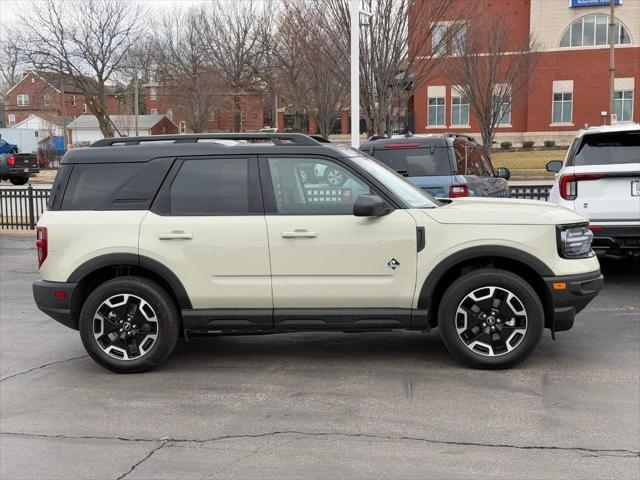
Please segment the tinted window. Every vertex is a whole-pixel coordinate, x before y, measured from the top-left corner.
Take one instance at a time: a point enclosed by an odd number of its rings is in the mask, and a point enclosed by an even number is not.
[[[433,149],[427,148],[412,148],[386,149],[374,150],[373,156],[401,174],[411,177],[422,176],[439,176],[452,174],[447,148],[439,147]]]
[[[461,142],[454,142],[454,151],[456,156],[457,170],[458,174],[463,175],[486,176],[493,176],[493,169],[489,159],[485,155],[481,148],[473,146],[467,145]]]
[[[170,188],[169,201],[169,211],[174,215],[238,215],[250,213],[249,160],[244,158],[224,159],[185,160],[172,183]]]
[[[272,158],[268,160],[275,198],[277,212],[284,214],[314,214],[321,215],[344,214],[353,214],[353,202],[359,195],[370,194],[370,188],[349,171],[337,163],[325,160],[282,158]]]
[[[93,210],[101,207],[114,192],[118,190],[146,164],[143,163],[120,163],[116,164],[80,164],[74,165],[64,196],[62,210]]]
[[[629,132],[618,132],[591,134],[584,135],[581,145],[574,157],[568,165],[582,166],[595,165],[618,164],[640,163],[640,131],[631,131]]]

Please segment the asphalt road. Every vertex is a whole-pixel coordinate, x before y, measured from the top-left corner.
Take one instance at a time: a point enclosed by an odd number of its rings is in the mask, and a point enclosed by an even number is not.
[[[536,352],[525,364],[508,371],[473,371],[453,362],[436,333],[304,334],[196,339],[181,344],[162,369],[142,375],[116,375],[104,370],[86,357],[77,334],[39,313],[31,300],[31,281],[37,277],[32,239],[0,236],[0,479],[90,479],[357,478],[550,478],[640,478],[640,262],[603,263],[607,283],[602,294],[582,313],[572,331],[559,334],[555,344],[547,331]]]

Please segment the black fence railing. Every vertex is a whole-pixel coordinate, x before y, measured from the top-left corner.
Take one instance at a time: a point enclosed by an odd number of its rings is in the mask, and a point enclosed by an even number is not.
[[[519,185],[517,186],[510,186],[510,197],[520,199],[528,199],[548,201],[550,191],[552,187],[549,185]]]
[[[26,188],[0,188],[0,229],[34,229],[40,216],[46,209],[47,202],[50,194],[50,188],[34,188],[30,185]]]

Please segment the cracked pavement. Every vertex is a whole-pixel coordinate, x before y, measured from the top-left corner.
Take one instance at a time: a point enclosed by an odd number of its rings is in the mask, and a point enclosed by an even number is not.
[[[262,336],[204,338],[182,342],[162,369],[143,375],[117,375],[102,369],[86,356],[77,334],[38,312],[31,298],[31,283],[37,276],[32,238],[0,237],[0,479],[98,479],[349,478],[640,478],[640,262],[604,262],[605,290],[578,318],[573,330],[558,334],[554,344],[547,330],[537,350],[525,364],[508,371],[475,371],[453,363],[436,333],[324,334],[311,333]]]

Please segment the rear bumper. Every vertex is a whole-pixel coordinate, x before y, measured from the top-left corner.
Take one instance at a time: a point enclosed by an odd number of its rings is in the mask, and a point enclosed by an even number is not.
[[[607,224],[601,225],[595,220],[590,226],[594,235],[593,243],[593,247],[597,252],[632,250],[640,250],[640,223],[629,225],[615,225]]]
[[[545,277],[544,279],[551,297],[553,306],[553,316],[548,327],[555,331],[562,331],[569,330],[573,326],[575,315],[585,308],[590,301],[597,295],[602,288],[603,284],[603,277],[599,270],[596,271],[577,275]],[[565,289],[558,289],[559,284],[565,284]]]
[[[38,168],[29,168],[27,172],[23,171],[26,169],[23,167],[8,167],[0,167],[0,176],[20,176],[22,177],[36,175],[34,174],[39,173],[40,169]]]
[[[73,294],[77,284],[73,283],[50,282],[40,280],[33,282],[33,294],[36,305],[43,312],[55,320],[70,328],[78,330],[78,324],[71,311],[71,302]],[[64,294],[58,292],[64,292]]]

